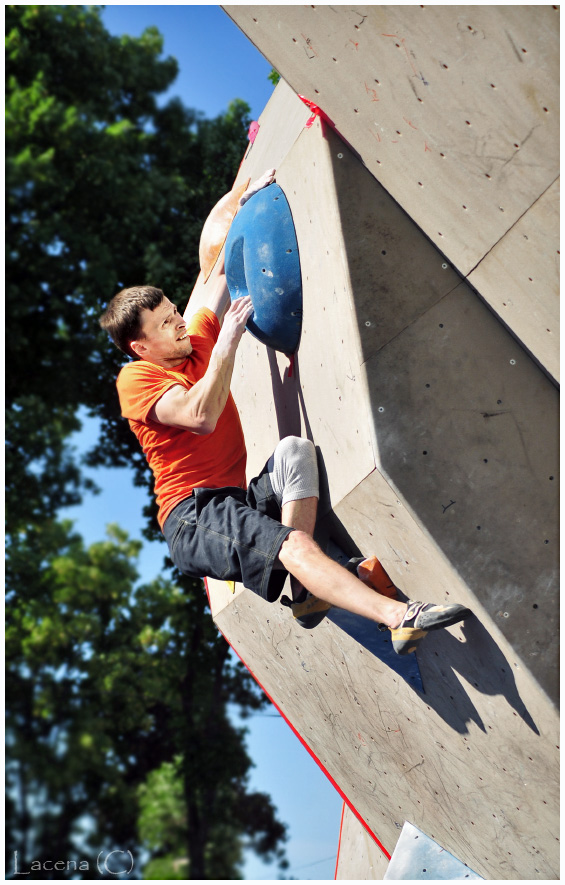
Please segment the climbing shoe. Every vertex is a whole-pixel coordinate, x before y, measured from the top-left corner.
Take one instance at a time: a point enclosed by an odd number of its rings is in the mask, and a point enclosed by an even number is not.
[[[392,643],[394,651],[400,655],[405,655],[415,651],[420,641],[425,637],[428,632],[453,625],[468,617],[472,614],[471,610],[459,604],[441,605],[416,601],[408,601],[408,607],[401,623],[397,628],[391,628]]]
[[[314,596],[304,588],[296,601],[286,596],[281,597],[280,602],[284,605],[291,608],[294,618],[298,624],[306,629],[311,629],[319,624],[324,618],[332,606],[328,603],[321,600]]]

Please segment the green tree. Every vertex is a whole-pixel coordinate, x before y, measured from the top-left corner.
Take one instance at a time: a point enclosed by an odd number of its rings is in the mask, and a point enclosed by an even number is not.
[[[6,654],[10,675],[7,685],[7,731],[11,759],[7,772],[11,803],[8,852],[20,848],[27,856],[74,857],[81,826],[89,819],[86,841],[93,859],[104,843],[136,851],[141,844],[155,856],[158,870],[187,858],[181,878],[237,878],[243,838],[264,858],[281,860],[284,831],[267,796],[246,790],[250,761],[244,746],[244,730],[233,727],[226,713],[227,701],[235,701],[248,711],[260,709],[266,702],[245,669],[229,655],[229,649],[206,612],[206,599],[200,584],[177,573],[177,581],[161,579],[137,586],[136,560],[141,546],[116,526],[110,527],[108,539],[86,548],[69,523],[50,523],[40,535],[22,535],[12,547],[7,574],[7,615]]]
[[[161,59],[162,38],[155,28],[148,28],[140,39],[111,37],[104,28],[97,9],[74,6],[10,6],[6,8],[6,168],[7,219],[6,244],[6,300],[9,331],[7,338],[6,429],[7,505],[11,529],[34,513],[53,516],[57,508],[79,500],[80,475],[65,449],[64,438],[78,427],[77,410],[81,404],[103,419],[105,431],[91,462],[133,467],[139,484],[147,483],[145,461],[125,422],[121,421],[113,383],[122,359],[97,326],[101,308],[123,286],[142,283],[158,285],[181,305],[187,301],[198,273],[198,244],[202,225],[215,202],[229,190],[246,146],[249,107],[237,99],[223,116],[207,121],[175,99],[160,108],[156,97],[172,83],[178,70],[175,59]]]
[[[217,120],[208,120],[174,100],[160,107],[156,99],[176,76],[176,61],[162,58],[162,37],[151,27],[138,39],[113,37],[104,29],[98,8],[75,6],[10,6],[6,8],[6,307],[7,327],[6,440],[7,560],[8,849],[65,858],[80,839],[94,850],[106,839],[123,847],[141,845],[137,816],[155,860],[187,858],[189,878],[237,878],[244,840],[265,857],[281,857],[284,832],[267,797],[248,793],[244,734],[230,723],[226,711],[229,702],[254,711],[266,703],[242,666],[233,662],[210,617],[202,584],[176,573],[139,586],[135,566],[139,544],[114,527],[109,538],[86,549],[79,536],[55,518],[59,508],[78,501],[87,484],[68,444],[81,405],[103,420],[103,432],[89,463],[132,468],[135,482],[152,490],[144,458],[126,423],[120,417],[114,381],[122,359],[97,326],[102,307],[120,287],[142,282],[161,286],[179,305],[187,300],[198,272],[198,239],[209,210],[232,183],[245,148],[249,108],[237,99]],[[154,778],[179,775],[174,794],[179,810],[174,843],[166,844],[145,828],[148,801],[160,813]],[[152,503],[147,508],[149,535],[158,536]]]

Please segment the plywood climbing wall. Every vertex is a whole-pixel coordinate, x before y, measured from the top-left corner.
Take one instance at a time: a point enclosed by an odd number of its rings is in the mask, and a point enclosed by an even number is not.
[[[341,822],[335,880],[383,880],[388,866],[388,858],[376,844],[365,828],[361,825],[348,806],[344,804]]]
[[[238,351],[232,386],[249,446],[249,477],[259,470],[280,438],[293,432],[311,438],[319,449],[324,484],[319,537],[337,536],[350,552],[376,552],[398,584],[410,597],[469,604],[477,618],[426,639],[418,654],[424,693],[330,620],[304,632],[280,604],[269,605],[238,584],[233,595],[225,583],[208,581],[212,612],[217,625],[329,776],[375,844],[391,854],[406,819],[479,874],[491,879],[553,879],[559,876],[558,747],[556,631],[558,594],[555,581],[557,417],[555,386],[451,264],[334,132],[319,120],[305,129],[299,101],[282,82],[260,121],[260,131],[240,170],[241,178],[257,177],[266,166],[274,166],[293,213],[301,259],[304,293],[304,332],[292,374],[287,357],[270,351],[246,333]],[[188,310],[195,309],[204,295],[199,283]]]
[[[225,10],[296,91],[317,103],[379,181],[462,275],[467,277],[493,309],[553,377],[558,377],[558,261],[559,239],[555,205],[559,174],[559,6],[374,5],[348,6],[299,5],[225,6]]]

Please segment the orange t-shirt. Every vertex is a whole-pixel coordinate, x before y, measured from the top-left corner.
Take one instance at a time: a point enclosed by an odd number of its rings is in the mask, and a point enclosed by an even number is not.
[[[186,361],[169,370],[142,360],[133,361],[122,368],[117,380],[122,416],[128,419],[131,428],[138,438],[155,478],[155,491],[159,508],[158,520],[162,528],[167,517],[175,506],[190,495],[194,487],[218,488],[228,486],[245,487],[246,449],[239,415],[231,394],[213,432],[204,436],[153,421],[148,416],[151,409],[167,390],[178,383],[189,389],[206,373],[213,347],[219,335],[220,325],[216,316],[209,308],[200,308],[190,319],[187,325],[193,349]]]

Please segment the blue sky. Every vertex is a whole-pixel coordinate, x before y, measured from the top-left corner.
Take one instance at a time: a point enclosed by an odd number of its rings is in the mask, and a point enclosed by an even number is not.
[[[272,67],[218,5],[107,5],[102,14],[103,21],[110,32],[116,34],[126,33],[139,37],[147,26],[156,25],[165,39],[163,56],[173,55],[179,63],[179,75],[166,96],[179,95],[186,105],[204,111],[207,117],[213,117],[225,110],[230,100],[240,97],[248,102],[255,117],[261,113],[272,92],[272,85],[266,78]]]
[[[108,5],[101,15],[110,33],[138,36],[150,25],[156,25],[164,37],[164,56],[173,55],[179,62],[179,76],[164,98],[179,96],[185,105],[203,111],[208,118],[224,112],[232,98],[241,98],[250,105],[252,117],[257,120],[274,89],[268,78],[271,66],[218,6],[173,5],[169,6],[137,5]],[[250,786],[271,796],[280,817],[289,827],[287,850],[290,866],[287,875],[299,880],[334,878],[342,800],[275,709],[271,708],[246,721],[248,750],[255,763]],[[107,523],[115,522],[127,529],[132,537],[140,537],[144,521],[140,513],[146,501],[146,492],[133,486],[131,473],[119,470],[96,470],[89,473],[102,490],[100,495],[86,498],[81,508],[73,508],[62,514],[71,518],[88,543],[103,539]],[[138,566],[143,580],[150,580],[159,573],[166,550],[163,545],[145,542]],[[277,879],[277,867],[266,866],[250,855],[245,868],[245,879]],[[97,439],[97,423],[86,418],[82,431],[73,439],[78,452],[85,451]]]

